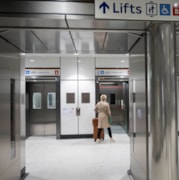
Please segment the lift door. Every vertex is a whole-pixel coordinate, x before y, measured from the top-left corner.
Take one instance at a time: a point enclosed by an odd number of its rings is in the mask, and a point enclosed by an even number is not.
[[[34,82],[30,82],[27,86],[29,90],[29,122],[27,123],[29,128],[29,134],[32,135],[40,135],[44,136],[51,135],[56,135],[56,85],[53,81],[52,83],[48,82],[38,83]]]

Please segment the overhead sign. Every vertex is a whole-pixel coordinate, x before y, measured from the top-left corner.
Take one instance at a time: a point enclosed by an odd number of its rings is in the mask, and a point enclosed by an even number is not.
[[[99,76],[119,76],[128,77],[129,75],[129,70],[127,69],[96,69],[96,75]]]
[[[60,69],[25,69],[25,76],[60,76]]]
[[[179,21],[179,4],[178,0],[157,0],[153,1],[147,0],[95,0],[95,18],[102,19],[110,19],[131,20],[150,20]]]

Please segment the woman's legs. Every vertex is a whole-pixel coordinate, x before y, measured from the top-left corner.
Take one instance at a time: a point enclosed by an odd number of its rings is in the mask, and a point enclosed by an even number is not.
[[[110,127],[106,128],[108,129],[108,132],[110,139],[111,144],[113,142],[115,142],[112,137],[111,127],[110,129]]]
[[[98,139],[100,139],[100,135],[101,135],[102,128],[98,128],[97,140]]]
[[[111,129],[110,127],[106,128],[108,129],[108,134],[110,138],[112,138],[112,134]]]
[[[99,143],[100,141],[100,137],[102,130],[102,128],[98,128],[97,140],[95,141]],[[111,144],[113,142],[115,142],[112,137],[112,134],[110,126],[108,129],[107,127],[108,130],[108,132],[110,139]]]

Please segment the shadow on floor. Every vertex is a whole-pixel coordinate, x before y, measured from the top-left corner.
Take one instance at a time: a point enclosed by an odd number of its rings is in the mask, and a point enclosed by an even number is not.
[[[22,180],[49,180],[47,179],[41,178],[33,176],[32,176],[28,174],[25,178],[21,179]]]

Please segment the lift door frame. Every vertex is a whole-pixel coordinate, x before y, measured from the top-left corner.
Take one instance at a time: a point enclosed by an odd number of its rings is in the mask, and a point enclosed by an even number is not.
[[[55,82],[56,86],[56,139],[60,139],[60,133],[61,135],[60,128],[61,130],[60,126],[61,122],[60,117],[60,70],[58,69],[49,69],[45,71],[48,72],[53,72],[52,74],[48,74],[48,76],[44,73],[43,76],[36,76],[32,73],[30,73],[29,75],[29,70],[32,72],[34,71],[32,70],[33,69],[27,69],[25,70],[26,78],[26,83],[31,82],[40,82],[38,83],[47,82]],[[28,104],[26,104],[26,117],[28,117]],[[34,70],[35,73],[36,69],[34,69]],[[38,70],[39,72],[42,70]],[[34,74],[38,74],[37,72]],[[44,72],[43,70],[41,71]]]

